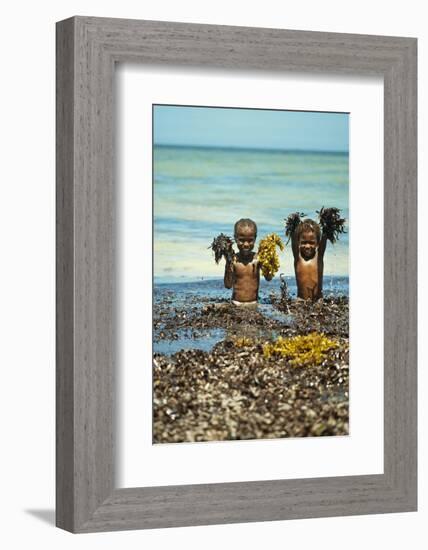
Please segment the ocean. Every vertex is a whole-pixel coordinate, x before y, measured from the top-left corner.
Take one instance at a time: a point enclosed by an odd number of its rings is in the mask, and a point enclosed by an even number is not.
[[[344,217],[349,220],[349,157],[347,153],[331,153],[295,151],[252,150],[163,146],[154,146],[154,180],[154,283],[190,282],[223,277],[224,262],[216,265],[209,245],[220,232],[233,236],[234,222],[241,218],[251,218],[258,224],[258,241],[272,231],[284,238],[284,218],[294,211],[304,212],[308,216],[316,220],[317,212],[322,206],[340,208]],[[348,277],[348,234],[344,234],[335,245],[328,244],[324,264],[328,287],[328,276]],[[280,272],[290,276],[294,273],[291,247],[287,246],[284,252],[280,254]]]

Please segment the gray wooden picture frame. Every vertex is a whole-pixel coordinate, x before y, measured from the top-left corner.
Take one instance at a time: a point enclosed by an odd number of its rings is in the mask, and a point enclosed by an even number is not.
[[[74,17],[57,23],[57,250],[56,493],[56,526],[74,532],[86,532],[241,522],[412,511],[417,509],[417,278],[416,207],[417,187],[417,41],[413,38],[360,35],[82,17]],[[378,475],[118,489],[114,485],[115,451],[114,409],[115,389],[115,218],[114,145],[114,71],[116,62],[277,72],[291,71],[383,76],[384,84],[384,473]]]

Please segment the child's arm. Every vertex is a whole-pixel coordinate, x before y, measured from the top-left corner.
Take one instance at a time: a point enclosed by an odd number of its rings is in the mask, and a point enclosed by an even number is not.
[[[291,240],[293,255],[295,260],[297,260],[299,256],[299,249],[297,235],[296,236],[297,229],[300,224],[302,219],[305,215],[304,213],[296,212],[291,214],[286,218],[285,231],[286,236]]]
[[[295,261],[298,260],[299,256],[299,252],[298,239],[296,233],[296,231],[294,231],[291,236],[292,251],[293,253],[294,259]]]
[[[328,238],[326,233],[323,231],[321,239],[319,245],[318,250],[318,254],[321,259],[323,258],[326,248]]]
[[[226,260],[225,270],[224,279],[224,284],[225,288],[231,289],[233,286],[233,274],[234,276],[233,269],[233,262],[230,260]]]

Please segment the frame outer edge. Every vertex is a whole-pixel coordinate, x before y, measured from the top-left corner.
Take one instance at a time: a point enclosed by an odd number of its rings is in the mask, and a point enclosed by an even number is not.
[[[319,33],[317,37],[330,53],[313,46],[314,33],[266,30],[276,47],[288,52],[287,39],[291,36],[303,49],[303,54],[294,50],[288,62],[275,60],[269,65],[277,70],[296,69],[296,60],[305,60],[303,70],[309,71],[319,62],[318,70],[329,70],[337,62],[338,72],[359,74],[366,67],[368,73],[383,74],[389,78],[391,102],[384,118],[390,122],[390,140],[385,155],[385,179],[391,187],[386,212],[391,212],[387,229],[395,228],[389,251],[394,260],[385,267],[385,274],[392,278],[391,289],[399,294],[389,312],[398,316],[398,323],[406,335],[393,341],[392,364],[385,389],[385,403],[389,408],[385,417],[385,475],[326,480],[320,493],[314,494],[320,482],[308,479],[275,482],[282,493],[273,498],[264,482],[249,482],[240,495],[229,497],[228,512],[218,513],[220,504],[235,483],[189,487],[114,489],[113,345],[114,269],[113,102],[112,96],[114,59],[139,61],[168,60],[177,53],[177,64],[187,63],[186,53],[192,40],[205,40],[204,32],[216,33],[216,26],[77,17],[72,19],[74,27],[74,53],[61,51],[61,61],[73,67],[59,67],[59,89],[65,88],[66,76],[73,72],[72,93],[56,105],[66,109],[67,115],[58,115],[58,128],[66,130],[66,138],[58,137],[57,209],[59,214],[57,279],[64,268],[74,268],[74,281],[66,271],[64,281],[58,287],[58,332],[57,363],[58,382],[57,389],[58,438],[57,477],[58,526],[77,532],[82,532],[283,519],[302,517],[409,511],[414,510],[416,499],[416,402],[408,404],[408,397],[415,399],[416,379],[415,352],[410,348],[416,339],[414,311],[416,249],[414,244],[416,185],[415,159],[416,137],[416,61],[414,53],[415,39],[373,36],[366,45],[363,36],[334,35],[334,47],[330,41],[330,33]],[[151,31],[155,46],[162,47],[175,24],[180,30],[180,49],[164,57],[153,49],[147,58],[138,39],[142,32]],[[248,51],[244,48],[221,61],[228,67],[247,63]],[[263,509],[258,509],[257,501],[242,510],[240,498],[245,494],[251,499],[255,485],[264,502]],[[336,498],[341,497],[348,483],[356,492],[338,508]],[[70,199],[74,209],[71,221],[65,218],[64,196]],[[263,45],[263,29],[252,29],[248,33]],[[359,59],[344,57],[338,40],[346,47],[347,55],[356,49]],[[302,486],[309,487],[309,496],[297,505]],[[371,60],[367,51],[371,42],[377,46],[377,56]],[[219,32],[231,36],[234,28],[219,27]],[[133,32],[132,46],[122,49],[129,37],[128,30]],[[57,25],[65,35],[70,23],[66,21]],[[402,226],[392,225],[399,219],[405,226],[401,236]],[[64,434],[64,427],[71,428],[72,436]],[[246,37],[246,29],[240,27],[241,39]],[[402,336],[393,325],[392,336]],[[398,261],[403,252],[407,261]],[[190,59],[200,59],[196,52]]]
[[[74,493],[75,505],[73,530],[80,532],[103,502],[110,497],[114,489],[114,458],[115,452],[114,429],[114,392],[115,314],[114,310],[115,278],[114,260],[115,212],[113,163],[113,60],[105,52],[94,31],[80,18],[74,18],[75,26],[75,119],[74,138],[75,142],[74,163],[74,367]]]
[[[75,26],[73,18],[57,23],[56,28],[56,205],[56,526],[70,531],[74,529],[74,361],[74,212],[73,208],[74,194],[74,72],[74,34]]]
[[[385,148],[385,183],[390,183],[389,193],[385,193],[385,235],[384,244],[386,281],[390,284],[389,293],[394,299],[387,299],[388,291],[385,287],[385,336],[390,335],[385,340],[385,372],[389,371],[385,379],[385,408],[391,412],[390,416],[385,418],[385,472],[390,478],[391,485],[400,493],[403,504],[403,511],[417,511],[417,238],[417,39],[408,39],[401,59],[389,72],[385,79],[385,143],[390,146]]]

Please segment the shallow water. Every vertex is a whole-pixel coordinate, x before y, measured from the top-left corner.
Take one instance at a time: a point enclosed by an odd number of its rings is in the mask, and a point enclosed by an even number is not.
[[[262,303],[258,305],[258,309],[264,316],[273,320],[280,321],[280,322],[290,324],[290,326],[294,324],[294,319],[293,315],[284,313],[275,308],[272,304]]]
[[[212,279],[202,279],[190,281],[169,280],[169,278],[155,278],[154,291],[153,297],[155,306],[161,302],[172,306],[184,308],[185,309],[192,306],[201,307],[208,302],[223,301],[230,301],[231,297],[231,290],[225,289],[222,278]],[[324,297],[330,296],[349,295],[349,278],[346,276],[325,276],[323,281]],[[260,282],[259,295],[259,304],[272,304],[272,294],[276,299],[280,299],[281,294],[280,287],[280,280],[277,275],[272,281],[267,282],[262,279]],[[285,278],[287,285],[289,294],[292,298],[297,296],[297,289],[294,276],[287,276]]]
[[[326,153],[179,147],[163,147],[155,146],[154,152],[154,272],[156,277],[173,276],[198,276],[213,277],[222,275],[224,265],[216,265],[208,246],[220,232],[232,235],[234,222],[243,217],[251,217],[258,224],[258,241],[269,233],[275,232],[284,238],[284,219],[292,212],[299,211],[315,219],[317,210],[324,206],[333,206],[341,209],[345,219],[349,219],[348,203],[349,195],[349,156],[343,153]],[[325,273],[348,275],[348,234],[343,234],[335,246],[328,244],[325,259]],[[290,245],[280,254],[281,272],[293,274],[293,262]]]
[[[226,303],[230,301],[231,291],[225,288],[221,279],[181,282],[158,283],[154,285],[154,312],[155,318],[161,310],[166,313],[169,319],[174,319],[176,315],[197,314],[205,306],[217,303]],[[220,341],[238,336],[254,339],[271,339],[277,336],[276,332],[261,326],[247,325],[239,325],[239,335],[231,330],[215,329],[211,328],[194,330],[190,329],[175,329],[173,338],[166,338],[162,334],[164,323],[161,318],[154,331],[153,352],[171,355],[180,350],[197,349],[209,352]],[[279,277],[268,283],[262,280],[259,295],[258,311],[268,319],[293,327],[294,323],[294,316],[279,311],[272,305],[272,300],[279,300],[281,295]],[[348,296],[349,281],[347,277],[325,277],[324,285],[325,289],[324,296]],[[286,277],[289,295],[294,298],[297,294],[294,277]]]
[[[188,331],[177,331],[178,338],[169,340],[166,339],[153,342],[153,353],[160,353],[166,355],[171,355],[182,350],[196,349],[208,352],[211,351],[215,344],[224,339],[226,331],[222,329],[211,329],[200,337],[196,338],[189,337],[186,335]]]

